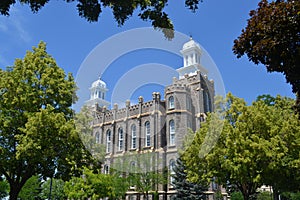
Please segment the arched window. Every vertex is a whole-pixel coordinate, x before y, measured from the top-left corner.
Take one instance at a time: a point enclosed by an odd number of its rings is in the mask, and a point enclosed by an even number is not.
[[[175,170],[174,172],[175,166],[175,160],[171,159],[169,163],[169,167],[170,179],[170,184],[173,184],[175,179],[174,180]]]
[[[136,142],[137,138],[136,133],[136,126],[133,124],[131,127],[131,148],[134,149],[136,148]]]
[[[104,174],[109,174],[109,166],[108,165],[104,165]]]
[[[174,120],[170,120],[169,123],[169,132],[170,136],[169,134],[170,138],[169,136],[170,141],[170,145],[175,145],[175,124]]]
[[[98,131],[95,136],[96,142],[95,140],[96,144],[98,144],[100,143],[100,135]]]
[[[130,164],[129,168],[130,167],[129,171],[130,169],[129,173],[131,174],[133,174],[137,173],[137,168],[136,163],[135,161],[131,161]],[[135,184],[134,177],[136,176],[130,176],[129,181],[130,185],[130,189],[135,189]]]
[[[147,121],[145,123],[145,146],[148,147],[151,145],[151,141],[150,128],[150,123],[151,122]]]
[[[110,153],[111,149],[111,131],[109,130],[107,130],[106,135],[106,152],[109,153]]]
[[[123,130],[124,129],[120,128],[118,130],[118,149],[119,151],[123,150],[124,143],[123,142],[124,139]]]
[[[169,102],[169,109],[175,108],[174,107],[174,97],[172,96],[170,96],[168,100]]]

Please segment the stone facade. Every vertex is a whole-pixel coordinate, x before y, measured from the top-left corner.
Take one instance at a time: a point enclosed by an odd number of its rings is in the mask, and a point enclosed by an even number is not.
[[[103,100],[96,101],[94,98],[96,93],[92,86],[91,90],[93,93],[88,103],[93,102],[97,102],[96,106],[93,106],[94,112],[93,128],[95,137],[98,142],[106,146],[106,152],[105,161],[103,165],[103,173],[108,173],[110,169],[119,167],[113,164],[128,154],[129,155],[148,153],[153,153],[152,170],[158,170],[169,169],[169,173],[172,173],[172,168],[178,155],[178,151],[181,147],[185,136],[189,130],[195,131],[200,128],[201,121],[205,119],[206,113],[213,110],[214,88],[214,82],[208,79],[206,70],[200,64],[201,49],[198,44],[192,40],[184,44],[182,52],[184,60],[184,66],[177,70],[179,73],[179,78],[173,78],[172,84],[165,87],[164,98],[158,92],[153,92],[151,101],[144,102],[143,97],[139,97],[138,104],[131,105],[130,101],[126,101],[126,108],[120,108],[115,104],[111,110],[106,109],[107,104],[99,105]],[[155,190],[159,192],[159,199],[170,199],[171,195],[176,192],[170,184],[156,186]],[[126,199],[139,199],[133,187],[131,191],[128,191]],[[101,81],[101,85],[92,83],[98,87],[104,85]],[[102,93],[107,90],[100,87]],[[102,97],[101,95],[95,97]]]

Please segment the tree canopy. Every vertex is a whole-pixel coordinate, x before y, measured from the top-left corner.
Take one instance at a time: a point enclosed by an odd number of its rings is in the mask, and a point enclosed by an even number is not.
[[[76,86],[73,78],[71,74],[66,75],[64,71],[57,65],[54,59],[46,51],[46,44],[42,41],[37,47],[33,47],[33,51],[28,51],[23,59],[16,59],[14,66],[9,67],[5,70],[0,70],[0,110],[0,175],[4,175],[10,186],[10,199],[17,199],[18,194],[23,186],[29,178],[35,175],[42,175],[43,178],[56,176],[66,179],[72,174],[78,174],[81,166],[85,165],[92,160],[90,154],[86,152],[77,132],[75,128],[75,124],[72,118],[73,112],[70,107],[76,98],[75,94]]]
[[[257,9],[250,12],[250,18],[245,29],[243,29],[241,35],[234,42],[233,52],[239,58],[245,54],[247,55],[249,60],[256,64],[262,64],[266,66],[268,72],[278,72],[283,73],[288,83],[292,85],[292,90],[297,96],[296,109],[300,114],[300,25],[300,1],[288,0],[279,0],[273,1],[261,0]]]
[[[273,105],[271,106],[266,102],[262,100],[255,102],[251,105],[247,106],[245,101],[230,94],[229,93],[223,103],[225,110],[223,130],[215,147],[204,157],[200,156],[197,153],[203,144],[204,139],[211,130],[210,123],[213,113],[208,116],[207,120],[196,134],[193,142],[189,145],[184,153],[183,158],[187,166],[188,179],[194,181],[212,180],[213,178],[220,184],[225,186],[229,185],[233,185],[241,191],[245,200],[256,194],[256,190],[264,184],[272,186],[275,196],[280,193],[287,191],[300,191],[299,171],[300,165],[300,122],[291,108],[293,100],[277,96]]]
[[[84,172],[82,177],[74,177],[70,180],[65,183],[64,190],[66,194],[69,199],[86,199],[88,198],[92,200],[96,200],[102,198],[117,199],[123,197],[128,189],[128,184],[125,178],[120,177],[120,174],[111,174],[113,175],[108,174],[96,173],[89,169],[85,167]]]
[[[151,22],[153,27],[162,29],[166,37],[170,38],[174,38],[173,24],[167,13],[164,10],[168,4],[168,0],[129,0],[125,1],[111,0],[92,0],[88,1],[78,0],[63,0],[68,3],[77,2],[77,8],[79,16],[84,18],[90,22],[94,22],[98,21],[98,20],[103,8],[110,8],[118,25],[123,25],[127,19],[133,15],[133,14],[137,9],[138,15],[142,20]],[[18,1],[20,3],[29,5],[33,13],[39,12],[38,11],[50,1],[48,0],[1,0],[0,7],[0,13],[3,15],[9,15],[10,7]],[[198,8],[198,4],[203,0],[185,0],[185,6],[194,12]]]

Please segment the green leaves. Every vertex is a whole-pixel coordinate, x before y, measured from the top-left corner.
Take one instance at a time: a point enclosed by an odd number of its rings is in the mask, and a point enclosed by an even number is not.
[[[295,108],[300,114],[300,74],[299,70],[300,60],[300,39],[299,35],[300,31],[299,25],[300,21],[300,14],[299,16],[300,5],[300,1],[271,1],[270,3],[266,0],[262,0],[258,5],[257,9],[250,12],[250,18],[248,21],[247,27],[243,30],[241,35],[234,42],[233,51],[237,56],[239,58],[245,54],[246,54],[250,61],[256,64],[262,63],[267,68],[268,72],[279,72],[284,74],[287,82],[291,84],[293,92],[297,94],[297,100]]]
[[[145,21],[150,21],[153,27],[162,30],[166,38],[171,39],[174,37],[174,29],[173,24],[167,13],[164,11],[168,4],[168,0],[128,0],[124,1],[114,0],[88,0],[90,1],[82,0],[76,0],[77,3],[77,8],[79,16],[85,18],[89,22],[97,22],[102,11],[102,7],[110,8],[118,25],[119,26],[123,25],[133,14],[137,10],[139,18]],[[32,12],[37,12],[50,0],[20,0],[18,1],[30,6]],[[11,6],[17,2],[14,0],[2,0],[0,7],[0,13],[3,15],[9,15],[9,11]],[[203,0],[185,0],[185,6],[194,12],[198,9],[198,4]],[[75,0],[64,0],[67,2],[74,2]]]
[[[98,173],[94,173],[85,167],[84,172],[82,177],[74,177],[69,181],[65,183],[64,190],[67,195],[69,199],[82,199],[89,198],[93,200],[97,200],[97,199],[106,197],[114,199],[119,198],[124,196],[128,188],[128,183],[127,185],[125,179],[116,174],[117,175],[111,175]]]
[[[293,111],[291,110],[292,100],[280,97],[272,98],[273,103],[271,107],[268,101],[259,100],[248,107],[243,100],[228,94],[226,100],[222,102],[227,105],[223,130],[215,147],[204,157],[199,157],[196,152],[202,148],[204,139],[209,133],[208,129],[213,115],[209,115],[206,122],[202,124],[201,128],[196,134],[194,140],[186,150],[183,155],[184,160],[187,164],[188,178],[193,181],[198,181],[210,179],[215,176],[219,182],[224,185],[229,183],[237,186],[246,198],[255,193],[257,188],[264,184],[273,186],[273,190],[283,191],[288,189],[284,186],[289,185],[285,178],[293,182],[295,187],[299,188],[300,183],[294,171],[299,171],[300,149],[300,142],[299,138],[300,130],[300,123]],[[278,173],[284,173],[285,177],[277,176]],[[293,180],[291,173],[295,176]]]
[[[34,47],[32,51],[28,51],[23,59],[17,59],[13,67],[9,67],[4,71],[0,70],[0,90],[3,91],[0,96],[0,175],[3,174],[10,185],[10,195],[11,199],[16,199],[18,194],[22,187],[31,176],[38,174],[44,178],[56,176],[68,179],[71,174],[78,175],[80,167],[90,164],[93,160],[91,156],[85,149],[80,139],[73,120],[72,119],[73,112],[70,107],[76,98],[74,94],[76,90],[76,86],[73,78],[71,74],[67,76],[63,70],[58,66],[55,61],[46,51],[46,44],[42,42],[36,47]]]

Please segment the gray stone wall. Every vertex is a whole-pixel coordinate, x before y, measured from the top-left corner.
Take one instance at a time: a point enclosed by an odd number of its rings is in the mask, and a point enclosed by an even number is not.
[[[115,159],[128,153],[145,152],[157,152],[160,160],[155,167],[160,168],[168,168],[171,160],[175,161],[178,156],[178,149],[181,148],[184,139],[189,130],[195,131],[200,128],[200,122],[204,120],[205,116],[205,112],[213,110],[214,86],[214,82],[210,80],[199,72],[193,76],[185,76],[185,78],[179,80],[174,78],[172,84],[165,87],[164,101],[161,98],[161,94],[154,92],[151,101],[145,102],[141,96],[139,99],[139,103],[131,106],[129,101],[126,102],[126,107],[119,109],[117,105],[114,105],[113,109],[109,110],[97,107],[94,111],[94,119],[93,123],[94,133],[100,133],[100,142],[105,145],[107,141],[106,134],[109,129],[111,133],[110,152],[106,153],[104,166],[111,166]],[[175,130],[175,144],[171,144],[170,139],[170,121],[174,120]],[[145,147],[146,141],[146,130],[145,123],[150,121],[150,146]],[[132,148],[132,127],[134,124],[136,128],[136,148]],[[121,127],[123,131],[123,149],[119,150],[119,136],[118,131]],[[167,187],[159,186],[163,193],[175,193],[170,184]],[[173,97],[174,104],[170,105],[170,97]],[[133,194],[132,199],[136,195],[133,190],[128,193]]]

